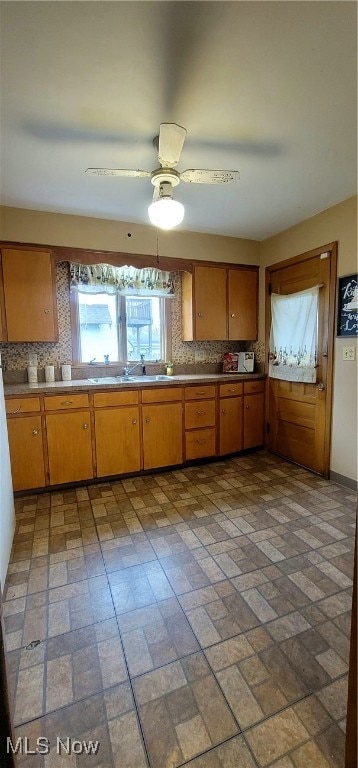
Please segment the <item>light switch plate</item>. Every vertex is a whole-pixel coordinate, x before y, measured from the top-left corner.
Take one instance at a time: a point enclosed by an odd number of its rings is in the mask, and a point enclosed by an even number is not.
[[[35,366],[35,368],[38,364],[38,357],[36,353],[29,353],[28,358],[28,365],[31,366]]]
[[[200,362],[205,360],[205,351],[203,350],[195,350],[194,356],[195,362]]]
[[[343,347],[343,360],[348,361],[354,361],[355,359],[355,348],[353,347]]]

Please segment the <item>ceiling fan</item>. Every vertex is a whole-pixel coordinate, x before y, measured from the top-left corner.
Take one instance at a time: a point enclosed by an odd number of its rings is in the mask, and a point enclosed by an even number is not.
[[[150,177],[154,188],[152,204],[148,208],[149,218],[153,224],[163,229],[170,229],[180,223],[184,216],[184,206],[173,198],[173,189],[181,181],[200,184],[225,184],[238,180],[240,175],[238,171],[196,169],[188,169],[180,173],[174,169],[179,162],[187,131],[182,127],[174,123],[161,123],[159,134],[153,141],[158,150],[158,159],[161,166],[153,171],[123,169],[87,168],[86,173],[98,176],[114,176],[136,178]]]

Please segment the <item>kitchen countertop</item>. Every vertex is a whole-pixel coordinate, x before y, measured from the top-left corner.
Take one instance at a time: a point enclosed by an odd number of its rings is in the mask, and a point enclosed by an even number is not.
[[[205,383],[221,383],[236,382],[255,379],[265,379],[267,374],[257,373],[248,373],[246,374],[204,374],[174,375],[169,378],[158,380],[147,380],[147,376],[139,377],[134,381],[119,382],[111,383],[101,382],[101,376],[96,383],[87,379],[82,379],[67,381],[60,381],[29,384],[30,383],[4,384],[4,391],[6,396],[10,396],[34,394],[52,394],[71,391],[76,392],[92,390],[115,389],[144,387],[151,387]]]

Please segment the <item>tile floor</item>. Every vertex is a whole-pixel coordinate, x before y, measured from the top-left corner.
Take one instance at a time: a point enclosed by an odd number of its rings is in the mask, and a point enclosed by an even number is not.
[[[343,768],[356,494],[264,452],[254,454],[170,472],[17,499],[17,529],[6,588],[4,610],[8,668],[17,738],[27,736],[32,749],[38,736],[48,737],[52,748],[48,756],[20,756],[17,763],[33,768],[93,768],[266,768]],[[53,746],[58,738],[101,742],[96,755],[57,753]]]

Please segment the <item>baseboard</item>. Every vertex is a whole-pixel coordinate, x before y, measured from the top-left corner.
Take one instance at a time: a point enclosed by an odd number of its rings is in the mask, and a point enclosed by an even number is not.
[[[335,472],[330,471],[330,480],[346,487],[355,491],[358,491],[358,481]]]

